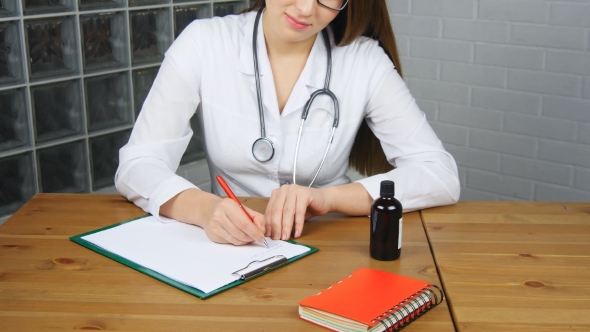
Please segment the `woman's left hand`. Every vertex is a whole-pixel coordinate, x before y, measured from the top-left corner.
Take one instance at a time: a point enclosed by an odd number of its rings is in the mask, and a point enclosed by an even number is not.
[[[304,221],[315,216],[322,215],[330,212],[330,205],[329,198],[323,190],[314,188],[310,188],[297,185],[283,185],[272,192],[265,214],[266,224],[266,231],[265,236],[269,236],[273,239],[288,240],[294,230],[294,237],[297,238],[301,235],[304,225]]]

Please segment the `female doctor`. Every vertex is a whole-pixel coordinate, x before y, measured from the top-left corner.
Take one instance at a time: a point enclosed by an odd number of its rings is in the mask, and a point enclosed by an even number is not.
[[[459,184],[455,160],[444,149],[410,94],[401,77],[399,61],[385,0],[257,0],[251,10],[243,14],[195,21],[188,26],[168,50],[128,142],[120,151],[120,164],[115,179],[116,186],[121,194],[164,222],[173,219],[203,227],[211,241],[238,245],[264,240],[264,235],[283,240],[301,236],[305,219],[332,212],[354,215],[368,215],[373,200],[379,196],[380,181],[388,179],[396,183],[396,196],[407,211],[455,203],[459,195]],[[192,135],[189,121],[195,112],[200,119],[211,177],[221,174],[237,196],[271,196],[264,215],[248,209],[254,220],[253,224],[234,201],[217,195],[225,195],[216,181],[212,181],[212,194],[203,191],[174,173]],[[345,175],[349,165],[370,176],[354,183]]]

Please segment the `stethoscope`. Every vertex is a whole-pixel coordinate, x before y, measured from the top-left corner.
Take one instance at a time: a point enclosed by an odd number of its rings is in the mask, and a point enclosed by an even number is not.
[[[293,184],[296,184],[296,180],[297,160],[303,128],[308,116],[313,100],[320,95],[327,95],[332,99],[334,107],[334,119],[327,147],[320,164],[308,187],[311,187],[318,175],[324,163],[333,139],[334,133],[339,121],[339,110],[338,99],[329,89],[332,62],[330,41],[326,29],[323,29],[322,35],[327,51],[327,69],[324,88],[314,91],[304,106],[302,114],[302,121],[299,129],[295,152],[293,168]],[[255,21],[253,35],[253,54],[256,84],[259,114],[261,127],[261,137],[256,140],[252,147],[252,152],[255,159],[260,162],[267,162],[273,158],[274,154],[274,146],[271,140],[266,137],[265,132],[265,124],[262,103],[258,63],[257,52],[257,36],[258,26],[263,9],[262,7],[258,12]]]

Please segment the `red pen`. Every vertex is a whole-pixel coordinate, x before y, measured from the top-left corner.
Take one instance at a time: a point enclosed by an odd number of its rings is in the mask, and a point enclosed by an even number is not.
[[[217,175],[216,178],[218,182],[228,197],[237,203],[244,213],[249,217],[252,222],[254,222],[253,218],[252,218],[246,210],[238,199],[224,180],[220,175]],[[265,238],[264,243],[264,244],[267,248],[269,247],[267,242]]]

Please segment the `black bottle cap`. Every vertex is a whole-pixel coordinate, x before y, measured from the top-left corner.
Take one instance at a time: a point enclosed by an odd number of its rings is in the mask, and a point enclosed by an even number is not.
[[[381,197],[390,198],[394,197],[395,190],[395,186],[393,181],[387,180],[381,182],[380,189],[380,195]]]

